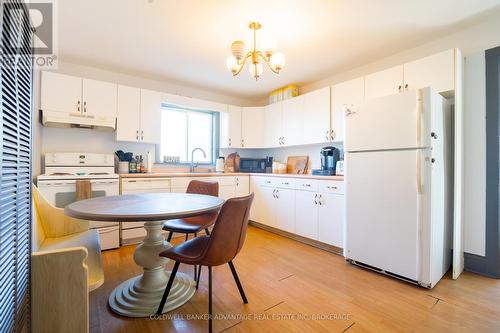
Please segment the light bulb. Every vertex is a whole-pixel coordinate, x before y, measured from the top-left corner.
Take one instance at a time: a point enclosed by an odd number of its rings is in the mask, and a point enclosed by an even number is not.
[[[232,55],[238,60],[242,60],[245,55],[245,43],[242,41],[234,41],[231,45],[231,49]]]
[[[276,53],[274,54],[273,54],[270,60],[270,62],[271,66],[274,70],[279,72],[285,65],[285,58],[284,54],[280,53]]]
[[[234,75],[239,69],[239,65],[237,59],[233,56],[229,56],[226,61],[226,65],[229,71],[233,73]]]
[[[249,67],[249,71],[252,76],[253,77],[257,80],[261,75],[263,71],[263,67],[261,63],[254,64],[252,63]]]

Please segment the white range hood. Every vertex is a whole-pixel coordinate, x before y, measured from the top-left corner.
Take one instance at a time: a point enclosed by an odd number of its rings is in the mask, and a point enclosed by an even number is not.
[[[78,128],[85,128],[109,131],[114,131],[116,128],[116,117],[101,117],[79,114],[81,113],[68,113],[53,111],[46,110],[42,110],[42,124],[48,127],[71,128],[69,127]]]

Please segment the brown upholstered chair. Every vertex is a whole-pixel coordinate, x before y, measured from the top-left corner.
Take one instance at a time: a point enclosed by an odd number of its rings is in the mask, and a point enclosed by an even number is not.
[[[208,228],[214,224],[217,218],[218,212],[211,213],[188,218],[169,220],[164,223],[162,230],[169,231],[167,241],[170,242],[174,232],[179,233],[185,233],[185,241],[188,241],[189,234],[194,234],[195,238],[198,233],[204,230],[208,236],[210,233]],[[209,195],[218,197],[219,187],[218,182],[210,182],[195,180],[191,180],[185,193]],[[194,266],[194,279],[198,280],[196,266]]]
[[[246,235],[249,213],[254,194],[253,193],[248,196],[230,199],[225,202],[220,211],[210,236],[206,235],[195,238],[176,246],[162,252],[160,256],[172,259],[175,263],[158,309],[156,314],[161,314],[168,296],[180,263],[193,265],[208,266],[209,312],[209,332],[212,332],[212,267],[222,265],[227,263],[230,268],[241,296],[244,303],[248,302],[232,261],[242,248]],[[199,283],[199,277],[197,283],[197,288]]]
[[[166,240],[170,242],[174,232],[187,234],[185,239],[187,242],[189,234],[193,234],[196,236],[201,231],[205,230],[206,234],[209,235],[209,228],[214,224],[217,217],[217,212],[188,218],[169,220],[164,223],[163,230],[170,232]],[[218,197],[219,185],[217,182],[208,182],[195,180],[191,180],[185,193],[209,195]]]

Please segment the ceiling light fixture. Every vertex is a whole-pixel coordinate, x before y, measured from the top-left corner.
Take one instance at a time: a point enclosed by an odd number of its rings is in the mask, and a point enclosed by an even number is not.
[[[261,24],[257,22],[251,22],[248,27],[253,30],[253,50],[249,51],[245,53],[245,43],[242,41],[234,41],[231,45],[231,51],[232,55],[227,58],[226,65],[229,71],[235,76],[239,74],[243,68],[248,58],[252,58],[252,63],[249,68],[250,73],[257,81],[263,72],[262,59],[274,73],[278,74],[283,68],[285,64],[285,56],[281,53],[275,53],[275,46],[273,42],[268,42],[267,45],[263,45],[262,50],[257,50],[257,39],[256,35],[258,30],[261,28]]]

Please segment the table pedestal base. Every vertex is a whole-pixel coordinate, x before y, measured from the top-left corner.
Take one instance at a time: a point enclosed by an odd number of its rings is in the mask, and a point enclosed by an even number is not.
[[[144,224],[147,234],[142,243],[138,245],[134,253],[134,261],[143,268],[143,274],[130,279],[122,283],[114,289],[109,298],[109,304],[112,310],[121,315],[129,317],[148,317],[156,313],[169,278],[170,272],[166,271],[165,267],[169,259],[159,256],[159,253],[171,247],[170,243],[165,241],[162,234],[163,221],[151,221]],[[181,306],[189,300],[194,295],[195,289],[195,282],[191,277],[183,273],[178,272],[167,300],[162,313],[168,312]]]
[[[161,288],[150,290],[141,290],[138,282],[142,276],[137,276],[122,283],[114,289],[109,298],[109,305],[113,311],[121,315],[129,317],[148,317],[156,313],[166,285]],[[178,272],[175,279],[167,301],[164,306],[163,313],[173,310],[181,306],[189,300],[193,295],[195,291],[195,284],[192,278],[184,273]],[[171,272],[165,272],[167,280]]]

